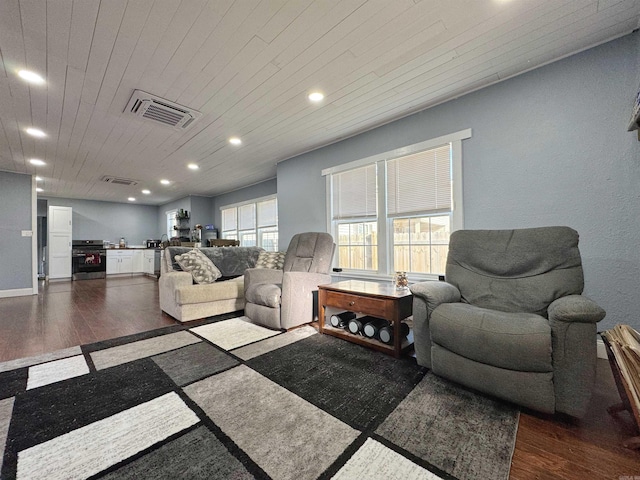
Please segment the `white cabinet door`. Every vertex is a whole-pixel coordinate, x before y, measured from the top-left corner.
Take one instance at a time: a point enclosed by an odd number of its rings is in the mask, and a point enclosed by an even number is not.
[[[133,268],[133,254],[128,252],[127,252],[128,254],[120,256],[120,272],[118,273],[131,273],[134,271]]]
[[[155,251],[144,251],[144,257],[143,272],[146,274],[153,275],[154,273]]]
[[[142,250],[135,250],[131,253],[133,253],[132,258],[133,261],[132,270],[133,273],[142,273],[143,271],[144,257],[144,251]]]
[[[48,275],[50,279],[66,278],[70,278],[72,273],[72,207],[49,206],[47,222],[48,226],[48,252],[49,256]]]
[[[121,250],[107,250],[107,274],[124,274],[133,272],[133,251]]]
[[[115,274],[119,272],[119,259],[116,250],[107,250],[106,255],[107,262],[106,269],[106,273],[107,275],[111,274]]]

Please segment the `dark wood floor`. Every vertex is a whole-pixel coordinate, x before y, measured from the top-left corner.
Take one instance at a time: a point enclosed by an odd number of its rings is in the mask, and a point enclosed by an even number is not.
[[[150,330],[178,323],[159,309],[157,281],[152,277],[135,276],[86,281],[41,283],[39,295],[0,299],[0,362],[45,353],[64,348]],[[634,435],[633,425],[627,413],[622,412],[618,418],[611,417],[606,411],[607,407],[620,401],[607,360],[599,360],[597,381],[590,409],[585,418],[579,421],[527,411],[521,414],[510,477],[511,480],[550,479],[589,479],[640,480],[640,453],[626,449],[620,444],[625,438]]]

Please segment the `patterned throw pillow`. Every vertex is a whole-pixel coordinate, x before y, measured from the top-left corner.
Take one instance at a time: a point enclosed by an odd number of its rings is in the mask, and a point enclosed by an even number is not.
[[[286,252],[273,252],[261,251],[257,260],[255,268],[283,269],[284,261]]]
[[[186,253],[174,256],[176,261],[185,272],[190,272],[195,282],[199,284],[210,284],[222,276],[220,270],[215,266],[211,260],[204,255],[201,251],[195,249]]]

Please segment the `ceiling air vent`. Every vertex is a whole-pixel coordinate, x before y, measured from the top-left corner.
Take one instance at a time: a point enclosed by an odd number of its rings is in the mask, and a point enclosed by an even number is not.
[[[168,126],[178,130],[184,130],[191,126],[195,120],[201,117],[202,113],[181,105],[177,104],[140,90],[135,90],[125,110],[126,113]]]
[[[138,185],[139,181],[131,179],[128,179],[111,176],[104,176],[100,178],[102,182],[108,183],[116,185],[133,186]]]

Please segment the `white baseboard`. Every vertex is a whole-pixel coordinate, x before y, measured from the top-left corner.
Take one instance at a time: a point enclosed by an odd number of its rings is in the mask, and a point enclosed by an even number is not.
[[[14,297],[21,296],[25,296],[37,294],[37,291],[35,294],[33,288],[21,288],[23,289],[0,290],[0,298]]]
[[[602,339],[598,337],[597,342],[597,356],[598,358],[607,359],[608,357],[606,352],[606,348]]]

